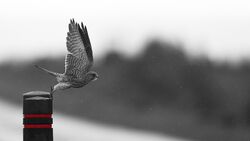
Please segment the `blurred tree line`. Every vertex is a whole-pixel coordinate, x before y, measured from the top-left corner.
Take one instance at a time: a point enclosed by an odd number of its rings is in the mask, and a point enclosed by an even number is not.
[[[108,54],[101,65],[102,71],[100,72],[105,72],[102,76],[112,77],[114,79],[106,85],[107,89],[113,92],[108,92],[114,99],[125,102],[127,105],[131,105],[139,111],[155,106],[171,108],[182,111],[187,111],[197,113],[203,118],[205,119],[218,121],[228,126],[233,126],[239,124],[246,124],[250,125],[250,94],[249,96],[250,89],[248,85],[250,84],[250,66],[248,62],[243,62],[237,66],[234,66],[229,63],[215,63],[206,58],[199,57],[197,58],[188,56],[178,45],[168,43],[159,41],[153,41],[147,44],[145,51],[135,58],[127,58],[116,52],[112,52]]]
[[[211,122],[228,127],[233,127],[240,126],[245,127],[250,126],[250,86],[250,64],[246,61],[234,66],[229,63],[215,63],[204,57],[192,57],[183,51],[181,46],[157,40],[155,40],[146,44],[145,50],[133,58],[129,58],[118,52],[113,51],[109,53],[104,57],[96,61],[93,69],[99,73],[100,79],[80,89],[74,89],[58,92],[55,96],[55,109],[65,113],[73,114],[78,116],[87,117],[91,119],[96,119],[114,123],[120,123],[137,127],[139,126],[144,128],[166,130],[171,131],[167,129],[167,121],[169,128],[171,123],[175,118],[169,119],[168,110],[175,111],[181,113],[194,115],[204,121]],[[64,58],[61,57],[57,59],[43,59],[32,62],[21,64],[3,64],[0,68],[0,97],[21,103],[21,93],[33,90],[42,90],[49,91],[49,86],[55,84],[55,80],[46,74],[35,69],[32,65],[37,64],[58,72],[63,72]],[[185,130],[184,125],[179,130]],[[186,131],[190,130],[189,124]]]

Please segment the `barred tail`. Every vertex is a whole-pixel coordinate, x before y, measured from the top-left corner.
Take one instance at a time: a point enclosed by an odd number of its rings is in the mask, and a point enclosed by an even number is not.
[[[59,74],[55,72],[48,70],[37,65],[35,65],[35,67],[43,71],[44,71],[53,76],[58,76]]]

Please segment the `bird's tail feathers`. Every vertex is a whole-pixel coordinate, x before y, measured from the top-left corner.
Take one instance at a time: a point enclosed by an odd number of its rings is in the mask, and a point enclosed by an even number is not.
[[[46,69],[37,65],[34,65],[35,67],[43,71],[44,71],[53,76],[58,76],[60,74],[57,73]]]

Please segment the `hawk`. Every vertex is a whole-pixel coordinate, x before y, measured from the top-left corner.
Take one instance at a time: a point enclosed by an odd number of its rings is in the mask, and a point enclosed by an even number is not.
[[[63,90],[71,88],[79,88],[84,86],[90,82],[98,79],[98,75],[95,71],[89,71],[93,64],[93,56],[92,49],[91,45],[86,26],[85,26],[81,22],[81,26],[76,22],[72,19],[69,24],[69,32],[67,33],[66,44],[68,52],[66,55],[65,60],[65,69],[64,73],[59,73],[51,71],[37,65],[34,66],[42,70],[55,77],[58,83],[52,87],[51,85],[51,96],[55,91],[59,90]]]

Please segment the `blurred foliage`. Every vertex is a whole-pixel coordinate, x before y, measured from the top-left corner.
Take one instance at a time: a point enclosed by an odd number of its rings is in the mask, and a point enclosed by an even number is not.
[[[225,63],[216,63],[204,58],[195,58],[187,55],[180,46],[173,44],[160,41],[153,41],[147,44],[143,52],[132,58],[128,58],[117,52],[111,52],[101,59],[97,61],[93,69],[99,73],[100,79],[80,89],[72,89],[58,92],[55,96],[55,109],[65,113],[96,120],[153,130],[157,130],[166,133],[190,138],[200,140],[240,140],[249,139],[250,113],[250,77],[250,65],[247,61],[235,66]],[[5,64],[0,67],[0,87],[1,97],[15,102],[21,103],[21,94],[33,90],[42,90],[49,91],[49,86],[55,84],[55,80],[48,75],[32,67],[35,63],[54,71],[63,72],[64,68],[64,57],[56,59],[44,59],[36,61],[32,63],[11,65]],[[235,129],[239,129],[239,134]],[[233,134],[230,129],[234,129]]]

